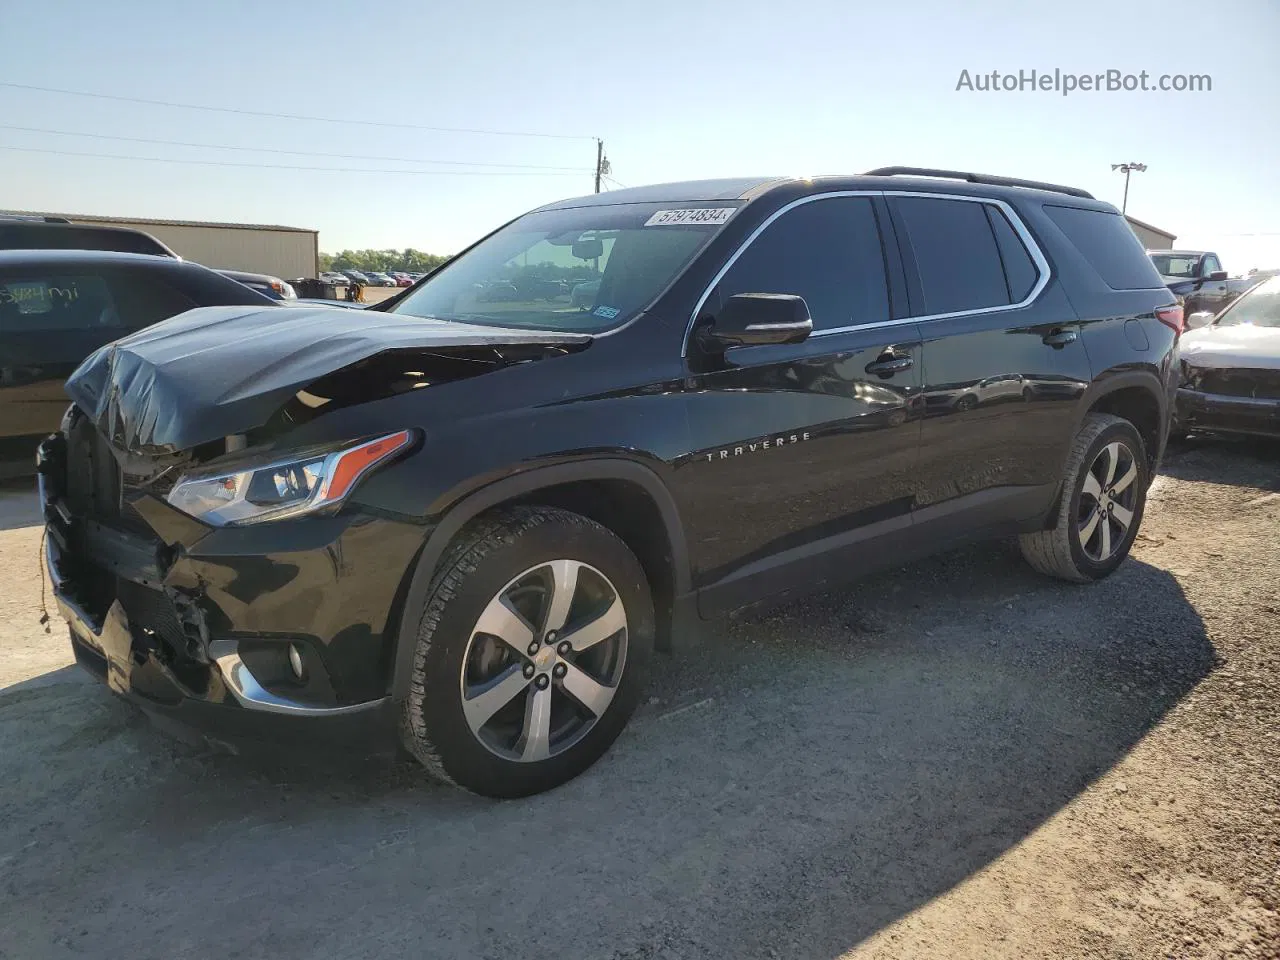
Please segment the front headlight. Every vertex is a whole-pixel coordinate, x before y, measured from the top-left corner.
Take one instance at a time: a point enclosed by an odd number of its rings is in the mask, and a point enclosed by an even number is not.
[[[401,432],[326,453],[318,453],[232,471],[224,470],[214,474],[190,474],[182,477],[167,496],[168,503],[182,511],[213,526],[242,525],[297,516],[335,509],[346,499],[360,479],[407,448],[414,441],[411,431]]]
[[[1199,368],[1194,367],[1185,360],[1180,360],[1181,374],[1181,379],[1180,386],[1192,389],[1198,389],[1201,372]]]

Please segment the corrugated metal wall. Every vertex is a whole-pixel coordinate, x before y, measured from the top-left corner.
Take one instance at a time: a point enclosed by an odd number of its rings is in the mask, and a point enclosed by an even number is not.
[[[1160,232],[1149,229],[1130,220],[1129,225],[1145,248],[1149,250],[1170,250],[1176,237]]]
[[[310,232],[200,225],[161,224],[131,221],[113,218],[110,225],[136,228],[157,238],[184,258],[213,268],[232,269],[273,275],[286,280],[316,276],[318,234]],[[72,217],[76,221],[90,223],[102,221]]]

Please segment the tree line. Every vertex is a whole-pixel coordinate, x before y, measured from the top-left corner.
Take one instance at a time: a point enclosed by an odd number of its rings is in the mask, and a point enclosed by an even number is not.
[[[361,271],[368,270],[382,272],[392,271],[415,272],[429,272],[448,260],[448,256],[426,253],[410,247],[403,250],[388,249],[344,250],[337,254],[319,253],[319,266],[321,271],[350,269]]]

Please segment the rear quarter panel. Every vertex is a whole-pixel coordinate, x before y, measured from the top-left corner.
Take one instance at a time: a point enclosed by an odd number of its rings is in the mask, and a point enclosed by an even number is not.
[[[1088,354],[1093,380],[1078,404],[1077,424],[1106,393],[1136,385],[1150,390],[1160,404],[1162,421],[1167,426],[1177,383],[1177,333],[1156,318],[1156,308],[1175,305],[1175,298],[1152,268],[1152,287],[1119,291],[1109,286],[1083,255],[1036,202],[1023,206],[1028,224],[1037,237],[1080,321],[1082,338]]]

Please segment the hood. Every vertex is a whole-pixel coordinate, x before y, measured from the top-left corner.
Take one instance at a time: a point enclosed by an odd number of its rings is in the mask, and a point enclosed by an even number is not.
[[[592,341],[590,335],[472,325],[386,313],[328,307],[248,308],[240,306],[195,309],[105,346],[89,357],[66,382],[66,392],[117,448],[147,455],[171,454],[261,426],[297,391],[333,372],[387,352],[472,347],[580,347]]]
[[[1249,323],[1223,326],[1210,326],[1184,334],[1180,341],[1180,358],[1190,366],[1201,368],[1255,368],[1280,370],[1280,328],[1256,326]]]

